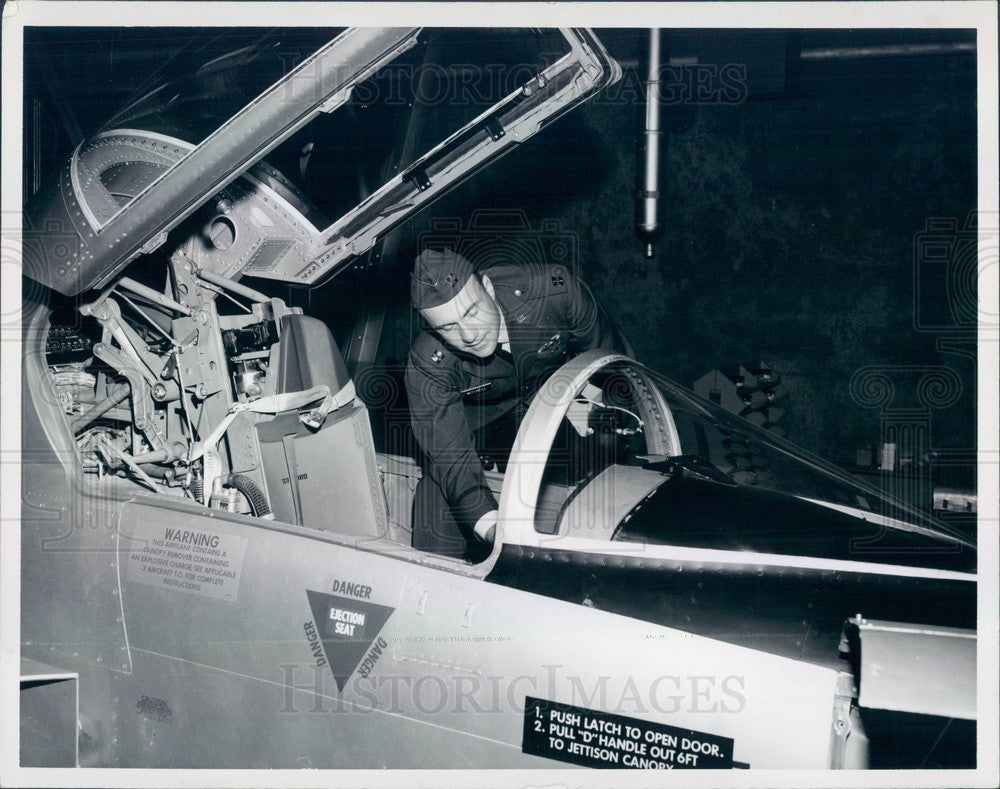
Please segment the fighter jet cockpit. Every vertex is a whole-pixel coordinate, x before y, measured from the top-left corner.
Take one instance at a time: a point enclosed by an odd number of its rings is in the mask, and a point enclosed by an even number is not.
[[[339,293],[316,287],[350,271],[363,277],[380,262],[385,237],[405,219],[620,76],[620,69],[590,31],[422,31],[415,29],[295,30],[253,32],[238,43],[219,36],[194,37],[107,122],[80,143],[49,188],[37,195],[25,243],[27,275],[50,290],[27,329],[54,397],[37,397],[41,425],[62,434],[61,461],[87,490],[108,485],[236,513],[409,548],[413,491],[420,472],[416,454],[375,442],[370,410],[355,386],[329,323],[358,308]],[[486,475],[500,503],[500,545],[684,545],[700,548],[873,559],[942,536],[941,527],[819,460],[699,398],[625,357],[596,358],[593,354],[576,359],[551,379],[524,419],[506,468]],[[514,64],[524,64],[514,88],[468,84],[467,64],[501,48]],[[970,551],[917,553],[934,567],[969,569]],[[499,97],[485,112],[480,101],[451,101],[474,89]],[[822,523],[829,544],[803,535],[802,522]],[[331,301],[316,305],[313,292]]]
[[[167,43],[139,41],[139,32],[100,34],[153,71],[120,91],[99,91],[92,127],[33,143],[20,254],[23,272],[20,480],[21,766],[204,768],[521,768],[562,764],[599,723],[628,735],[570,763],[598,767],[841,768],[919,766],[943,750],[946,765],[975,763],[977,575],[975,541],[645,367],[625,352],[589,349],[552,371],[532,396],[522,389],[500,457],[479,456],[497,511],[480,555],[440,555],[413,547],[423,466],[403,371],[422,317],[408,299],[414,249],[431,237],[491,238],[476,222],[438,227],[434,220],[487,214],[494,170],[466,194],[458,186],[513,150],[501,189],[529,189],[531,170],[551,150],[523,144],[545,129],[558,146],[591,128],[559,137],[559,118],[623,78],[621,68],[590,29],[349,28],[158,28]],[[567,267],[570,233],[541,223],[546,239],[517,247]],[[71,80],[49,84],[39,56],[36,90],[63,96]],[[26,34],[58,47],[65,28]],[[648,689],[649,708],[632,709],[638,688]],[[901,730],[913,747],[894,750]]]
[[[264,31],[237,46],[218,37],[195,38],[99,130],[83,141],[35,206],[26,273],[54,293],[51,317],[36,324],[44,335],[44,364],[55,396],[44,425],[62,424],[85,489],[94,480],[114,479],[127,488],[190,501],[197,505],[335,532],[342,536],[409,544],[411,490],[419,473],[415,458],[375,452],[371,420],[328,325],[295,303],[295,294],[378,262],[381,238],[411,215],[620,76],[620,69],[588,30],[567,30],[523,36],[500,30],[424,34],[414,29],[352,29],[329,32]],[[828,521],[832,555],[843,550],[845,529],[863,539],[886,524],[924,522],[823,463],[748,426],[622,357],[581,372],[557,397],[541,397],[523,423],[506,474],[487,475],[501,501],[502,541],[525,545],[542,540],[680,544],[782,553],[818,549],[795,543],[801,519]],[[512,63],[532,63],[513,90],[491,86],[500,99],[483,113],[482,102],[446,102],[440,91],[486,89],[463,82],[463,65],[498,49],[500,37]],[[920,525],[890,531],[919,540]],[[322,311],[326,317],[347,311],[335,303]],[[734,512],[746,527],[733,529]]]
[[[44,363],[55,397],[41,423],[63,427],[85,490],[98,480],[219,509],[358,536],[384,535],[387,517],[369,420],[328,325],[292,303],[292,287],[308,288],[377,259],[376,242],[401,221],[619,76],[619,69],[589,31],[566,30],[528,36],[497,30],[428,36],[415,29],[355,29],[333,31],[265,31],[237,47],[221,36],[193,39],[105,124],[79,145],[54,182],[34,201],[33,224],[40,232],[26,234],[27,276],[52,290],[35,326],[44,340]],[[495,50],[480,38],[505,39],[504,52],[522,67],[517,85],[490,87],[499,98],[485,113],[480,102],[459,102],[444,122],[436,119],[435,90],[456,88],[441,62],[464,64]],[[426,123],[414,126],[411,116],[420,102]]]

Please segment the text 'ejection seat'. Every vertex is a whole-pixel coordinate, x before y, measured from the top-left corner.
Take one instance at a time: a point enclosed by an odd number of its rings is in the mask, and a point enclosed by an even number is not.
[[[278,520],[333,532],[347,536],[376,537],[387,533],[387,515],[383,491],[378,472],[367,408],[357,397],[341,354],[329,329],[321,320],[293,313],[282,317],[279,330],[280,344],[277,377],[277,394],[299,392],[326,385],[333,397],[333,406],[316,428],[301,420],[297,409],[279,413],[273,419],[256,425],[264,480],[271,508]]]

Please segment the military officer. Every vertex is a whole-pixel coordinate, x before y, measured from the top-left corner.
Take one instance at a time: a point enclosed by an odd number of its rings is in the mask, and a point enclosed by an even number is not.
[[[623,349],[623,342],[597,306],[589,289],[562,265],[494,265],[478,273],[468,260],[451,250],[426,250],[416,259],[411,285],[412,302],[427,324],[410,349],[405,377],[414,434],[426,457],[425,474],[414,495],[413,547],[447,555],[482,558],[494,538],[498,502],[486,484],[480,450],[495,457],[509,452],[516,429],[528,403],[549,374],[574,355],[593,348]]]

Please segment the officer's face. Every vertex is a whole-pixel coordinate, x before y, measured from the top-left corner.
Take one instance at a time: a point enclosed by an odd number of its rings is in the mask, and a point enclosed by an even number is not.
[[[495,301],[486,290],[477,276],[472,276],[458,294],[444,305],[420,310],[429,327],[448,345],[458,351],[485,358],[494,353],[498,342],[500,323],[500,313]]]

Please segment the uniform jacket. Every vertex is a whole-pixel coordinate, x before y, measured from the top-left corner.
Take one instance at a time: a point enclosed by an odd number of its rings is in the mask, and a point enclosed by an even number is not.
[[[562,265],[518,266],[495,266],[479,272],[489,277],[508,332],[513,365],[499,351],[485,360],[455,351],[426,329],[420,334],[410,350],[405,377],[414,434],[426,457],[426,469],[443,491],[461,527],[470,530],[483,515],[498,506],[487,486],[472,434],[519,406],[524,406],[550,374],[570,357],[595,347],[622,350],[622,341],[597,306],[589,289]]]

